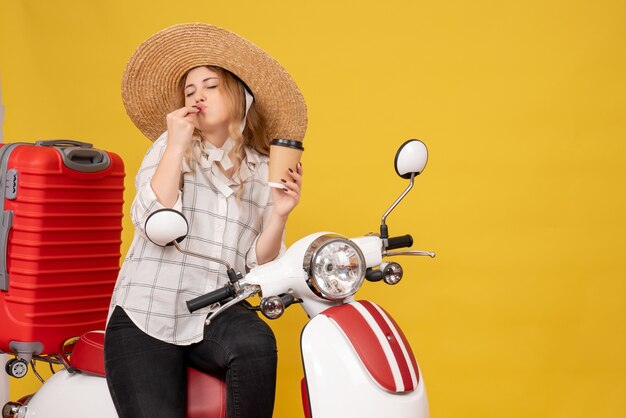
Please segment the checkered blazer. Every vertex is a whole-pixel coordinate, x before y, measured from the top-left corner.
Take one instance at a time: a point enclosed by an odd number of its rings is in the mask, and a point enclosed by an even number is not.
[[[115,306],[121,306],[137,326],[148,334],[161,340],[179,345],[187,345],[201,340],[208,307],[190,314],[185,304],[187,300],[208,293],[227,282],[226,268],[220,264],[181,254],[172,246],[162,248],[149,241],[144,234],[144,223],[149,215],[162,207],[149,183],[165,150],[167,139],[166,133],[156,140],[145,156],[135,180],[137,192],[131,207],[131,216],[135,229],[133,241],[125,258],[112,295],[110,314]],[[238,271],[244,272],[256,265],[256,241],[271,213],[272,205],[270,189],[268,185],[268,158],[246,147],[246,155],[237,174],[229,179],[210,161],[203,157],[193,170],[183,162],[181,191],[174,207],[185,215],[189,223],[189,235],[180,245],[187,250],[225,259]],[[244,188],[239,200],[236,195],[239,187]],[[280,254],[285,250],[284,239]]]

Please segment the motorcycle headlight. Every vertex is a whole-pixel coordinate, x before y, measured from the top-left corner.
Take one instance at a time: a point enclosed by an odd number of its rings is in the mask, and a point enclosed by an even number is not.
[[[314,293],[323,298],[331,300],[341,300],[356,293],[362,284],[365,276],[365,259],[359,247],[347,238],[335,235],[322,235],[312,242],[305,254],[303,266],[309,277],[307,283]]]

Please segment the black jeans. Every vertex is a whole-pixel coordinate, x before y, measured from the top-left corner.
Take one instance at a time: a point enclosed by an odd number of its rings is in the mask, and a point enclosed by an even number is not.
[[[178,346],[153,338],[137,328],[121,307],[116,307],[108,323],[105,340],[105,366],[107,381],[112,398],[120,418],[184,418],[186,413],[186,368],[190,366],[206,373],[225,378],[227,414],[228,418],[270,418],[273,412],[276,378],[277,353],[275,338],[270,328],[253,312],[240,305],[236,305],[222,313],[205,329],[203,341],[187,346]]]

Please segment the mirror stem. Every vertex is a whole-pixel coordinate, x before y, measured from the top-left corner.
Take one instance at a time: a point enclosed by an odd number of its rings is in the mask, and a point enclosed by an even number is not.
[[[177,241],[173,241],[173,244],[176,249],[180,252],[184,254],[193,256],[218,263],[224,265],[228,270],[232,269],[229,263],[223,260],[216,258],[181,249]]]
[[[381,222],[380,231],[380,239],[389,239],[387,224],[386,226],[386,220],[387,216],[391,213],[400,202],[412,188],[414,184],[414,178],[416,174],[411,172],[410,182],[409,186],[405,190],[395,202],[391,206],[385,213],[382,218]]]

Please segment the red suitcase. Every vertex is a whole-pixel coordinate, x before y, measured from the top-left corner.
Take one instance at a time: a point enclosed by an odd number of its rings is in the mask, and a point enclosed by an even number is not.
[[[124,174],[123,162],[116,154],[92,148],[90,144],[74,141],[60,140],[56,141],[41,141],[34,144],[17,143],[0,145],[0,211],[2,219],[0,233],[0,352],[13,353],[28,362],[32,355],[60,353],[65,340],[93,329],[103,329],[112,291],[119,269],[123,206]]]

